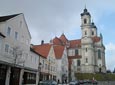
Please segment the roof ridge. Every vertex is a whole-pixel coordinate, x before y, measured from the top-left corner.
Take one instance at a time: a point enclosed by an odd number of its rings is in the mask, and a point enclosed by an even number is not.
[[[21,14],[24,14],[22,13],[17,13],[19,14],[8,15],[4,16],[0,16],[0,22],[2,22],[10,19]]]

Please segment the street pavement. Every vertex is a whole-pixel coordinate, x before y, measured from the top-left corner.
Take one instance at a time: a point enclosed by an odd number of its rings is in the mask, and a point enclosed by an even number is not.
[[[108,81],[110,82],[106,81],[102,81],[104,82],[100,81],[102,82],[98,81],[98,84],[90,84],[84,83],[86,84],[79,84],[82,85],[115,85],[115,81]],[[60,85],[70,85],[68,84],[57,84]]]
[[[70,85],[68,84],[57,84],[60,85]]]

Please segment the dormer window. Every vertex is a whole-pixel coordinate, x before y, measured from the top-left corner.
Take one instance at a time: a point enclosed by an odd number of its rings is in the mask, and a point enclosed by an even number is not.
[[[87,22],[87,19],[84,19],[84,24],[88,23]]]

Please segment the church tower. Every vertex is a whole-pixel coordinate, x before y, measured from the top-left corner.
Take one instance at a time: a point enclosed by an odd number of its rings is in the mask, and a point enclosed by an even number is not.
[[[91,16],[87,9],[85,8],[83,12],[82,14],[81,12],[81,29],[82,33],[81,42],[81,51],[82,51],[81,53],[82,57],[81,62],[81,69],[82,73],[94,73],[94,70],[95,60],[94,57],[95,59],[94,54],[94,49],[92,37],[93,37],[95,33],[96,36],[96,33],[94,29],[92,32],[92,27],[93,29],[96,28],[92,25],[95,25],[91,23]],[[93,36],[92,34],[93,31]]]

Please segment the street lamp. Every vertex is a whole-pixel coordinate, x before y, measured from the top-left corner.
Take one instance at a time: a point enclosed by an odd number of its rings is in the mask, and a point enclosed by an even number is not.
[[[39,77],[39,82],[40,82],[41,70],[41,68],[42,64],[40,62],[38,67]]]

